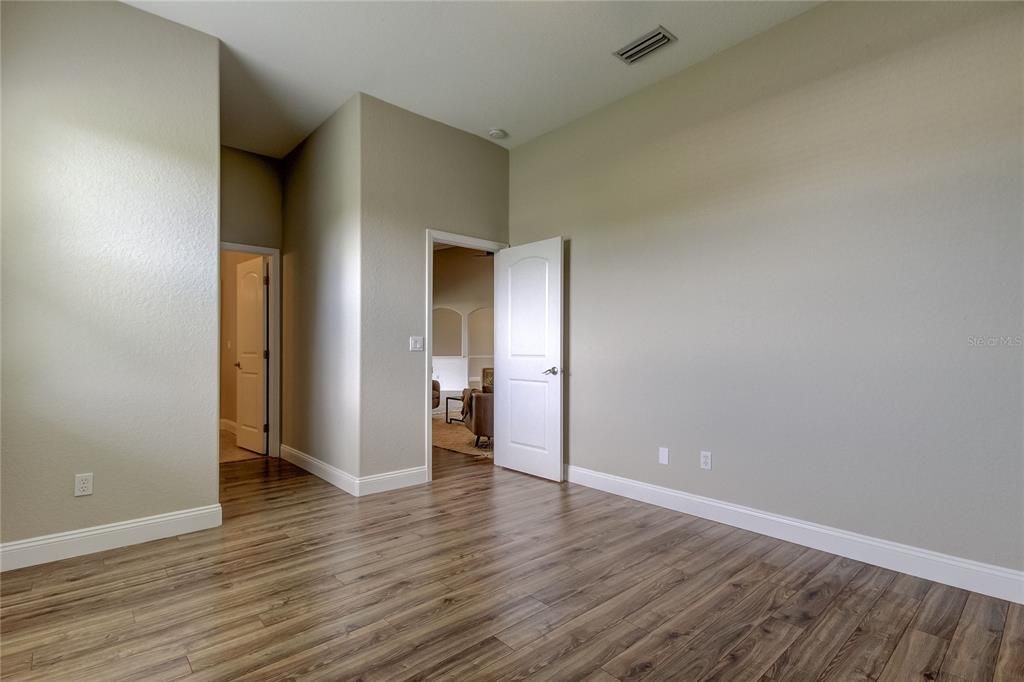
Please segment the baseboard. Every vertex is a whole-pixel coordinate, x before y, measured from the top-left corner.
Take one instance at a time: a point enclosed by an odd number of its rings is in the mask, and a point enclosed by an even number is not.
[[[234,421],[225,419],[220,419],[220,424],[219,426],[220,430],[227,431],[234,434],[236,430],[236,424]]]
[[[295,465],[324,480],[351,495],[358,496],[358,478],[338,468],[314,458],[303,452],[282,443],[280,447],[281,457]]]
[[[328,482],[353,496],[363,496],[427,482],[425,466],[417,467],[361,477],[356,477],[338,468],[323,462],[303,452],[282,443],[280,450],[282,458]]]
[[[160,539],[220,526],[222,522],[221,506],[216,504],[130,520],[0,544],[0,570],[6,571]]]
[[[410,468],[361,477],[358,480],[358,495],[367,495],[420,484],[427,482],[425,466]]]
[[[779,515],[575,466],[568,466],[568,474],[570,482],[737,527],[823,551],[952,586],[1019,603],[1024,603],[1024,572],[988,564]]]

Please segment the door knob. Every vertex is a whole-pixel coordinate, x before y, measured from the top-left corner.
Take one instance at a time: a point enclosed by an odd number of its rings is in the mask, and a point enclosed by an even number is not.
[[[558,375],[559,371],[557,367],[551,367],[543,372],[544,375]]]
[[[241,363],[236,361],[234,364],[235,367],[241,369],[242,366]]]

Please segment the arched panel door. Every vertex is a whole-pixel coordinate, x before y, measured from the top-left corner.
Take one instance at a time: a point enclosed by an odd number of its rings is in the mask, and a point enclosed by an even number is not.
[[[501,250],[495,257],[495,387],[494,460],[497,465],[558,481],[563,481],[562,437],[562,238],[551,239]]]
[[[236,445],[264,455],[267,451],[266,388],[267,361],[266,357],[267,319],[263,257],[258,257],[237,264],[236,272]]]

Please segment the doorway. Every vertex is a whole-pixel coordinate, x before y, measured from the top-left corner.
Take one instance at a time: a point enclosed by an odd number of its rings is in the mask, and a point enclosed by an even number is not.
[[[435,446],[448,456],[490,464],[493,451],[493,321],[494,297],[493,254],[505,244],[437,231],[427,230],[427,294],[426,309],[427,329],[425,348],[428,394],[426,428],[426,470],[432,479]]]
[[[426,340],[410,336],[410,350],[425,350],[426,398],[425,458],[428,481],[433,477],[433,410],[440,405],[444,387],[433,383],[436,363],[434,344],[444,338],[435,331],[434,266],[436,247],[440,244],[487,252],[493,259],[492,319],[491,414],[490,440],[493,446],[493,465],[560,482],[565,480],[563,413],[565,408],[564,323],[563,297],[567,280],[564,275],[565,244],[561,236],[510,247],[500,243],[430,230],[426,231]]]
[[[222,243],[220,263],[220,347],[219,354],[220,376],[220,464],[279,456],[280,442],[279,382],[280,306],[280,257],[278,249]]]

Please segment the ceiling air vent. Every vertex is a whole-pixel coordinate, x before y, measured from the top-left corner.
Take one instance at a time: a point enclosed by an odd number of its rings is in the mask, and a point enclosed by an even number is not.
[[[662,26],[658,27],[628,44],[614,53],[618,58],[627,64],[633,64],[648,56],[657,50],[675,41],[676,37]]]

